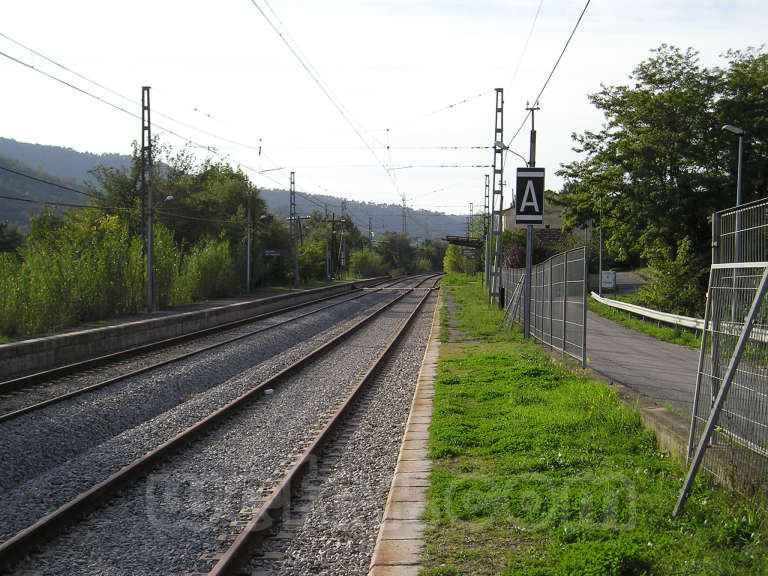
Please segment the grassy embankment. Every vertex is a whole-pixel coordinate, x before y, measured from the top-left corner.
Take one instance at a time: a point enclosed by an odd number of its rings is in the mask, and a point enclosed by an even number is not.
[[[654,434],[643,428],[638,412],[623,405],[613,390],[551,361],[545,352],[516,334],[498,331],[500,312],[488,309],[480,284],[462,276],[447,276],[442,283],[448,300],[458,305],[443,314],[442,338],[449,338],[449,325],[459,329],[466,341],[447,343],[441,348],[429,452],[434,461],[428,498],[424,575],[473,574],[542,575],[723,574],[768,574],[768,550],[765,506],[736,497],[700,478],[682,517],[670,519],[684,473],[682,465],[657,449]]]

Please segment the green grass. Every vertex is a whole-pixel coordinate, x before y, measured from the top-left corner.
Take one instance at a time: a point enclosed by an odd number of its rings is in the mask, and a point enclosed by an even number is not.
[[[498,326],[502,312],[487,309],[482,286],[450,275],[443,283],[445,292],[460,306],[453,311],[453,322],[471,343],[448,343],[441,348],[429,445],[433,463],[426,515],[427,525],[423,574],[585,575],[684,574],[768,574],[768,551],[765,502],[749,502],[699,478],[683,515],[677,519],[670,518],[685,473],[681,464],[658,450],[654,434],[643,428],[639,412],[625,406],[611,389],[555,363],[536,345],[522,340],[517,332],[490,333],[488,325]]]
[[[698,349],[701,345],[701,338],[687,329],[657,324],[655,321],[645,320],[636,316],[630,317],[626,312],[598,302],[590,297],[588,304],[588,309],[605,318],[623,325],[634,330],[639,331],[661,340]],[[630,301],[630,298],[615,298]]]

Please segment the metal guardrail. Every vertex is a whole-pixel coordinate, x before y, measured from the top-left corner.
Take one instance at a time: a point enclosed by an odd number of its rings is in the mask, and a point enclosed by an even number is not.
[[[593,291],[590,295],[598,302],[614,308],[626,311],[636,315],[673,325],[701,331],[705,330],[705,320],[701,319],[657,311],[637,305],[629,303],[601,297]],[[740,330],[742,325],[738,323],[723,321],[720,326],[720,330],[733,336],[737,336]],[[755,341],[768,342],[768,330],[757,327],[753,327],[749,339]]]
[[[614,308],[626,311],[647,318],[675,325],[697,330],[703,330],[705,325],[704,320],[685,316],[662,312],[626,302],[606,298],[599,296],[596,292],[591,292],[591,296],[598,302]]]

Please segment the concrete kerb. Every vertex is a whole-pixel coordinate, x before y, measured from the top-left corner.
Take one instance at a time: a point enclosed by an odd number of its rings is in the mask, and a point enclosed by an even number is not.
[[[431,421],[432,403],[439,351],[439,315],[442,302],[439,294],[430,334],[418,377],[417,383],[397,463],[370,566],[368,576],[416,576],[420,568],[420,555],[423,548],[423,536],[425,525],[422,519],[426,504],[426,492],[429,485],[428,476],[432,466],[427,453],[428,428]]]
[[[299,304],[323,295],[341,294],[353,290],[355,286],[365,286],[382,279],[378,278],[360,281],[339,283],[334,285],[231,304],[158,317],[136,320],[103,327],[91,328],[0,345],[0,379],[7,379],[112,353],[117,351],[174,337],[234,321],[253,315],[270,312],[290,302]]]

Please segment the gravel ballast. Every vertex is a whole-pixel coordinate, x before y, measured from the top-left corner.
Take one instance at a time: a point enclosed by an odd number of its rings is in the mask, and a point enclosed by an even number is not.
[[[193,572],[209,561],[200,558],[222,551],[218,537],[232,535],[239,530],[229,522],[246,517],[258,503],[260,492],[281,475],[289,462],[296,457],[319,424],[324,422],[354,381],[360,377],[417,297],[409,296],[327,356],[288,379],[269,396],[265,396],[162,465],[161,469],[125,491],[72,530],[54,540],[42,555],[24,564],[23,568],[48,573],[87,574],[161,574]],[[178,425],[174,418],[186,420],[192,410],[211,412],[203,409],[207,400],[222,394],[222,389],[243,391],[253,382],[264,380],[258,373],[266,369],[265,363],[241,371],[216,388],[198,395],[191,401],[121,434],[100,447],[68,463],[80,462],[82,468],[93,465],[95,455],[108,460],[119,445],[123,455],[129,442],[143,441],[143,435],[157,435],[159,428]],[[324,333],[312,340],[328,340]]]
[[[289,511],[286,516],[294,521],[282,531],[283,535],[294,534],[289,540],[268,541],[262,551],[263,555],[252,560],[245,572],[254,574],[265,573],[276,575],[317,574],[346,576],[367,574],[395,468],[419,371],[431,328],[435,299],[430,300],[405,341],[400,343],[396,354],[377,377],[374,384],[354,411],[354,416],[341,427],[322,455],[316,469],[305,478],[297,494],[302,512]]]
[[[0,425],[0,461],[4,462],[0,475],[0,539],[4,540],[89,487],[101,481],[117,470],[274,374],[339,333],[362,314],[372,301],[378,305],[393,295],[377,293],[368,298],[354,301],[342,306],[299,321],[298,325],[272,331],[203,354],[199,357],[159,369],[85,396],[45,409],[33,420],[23,418]]]

